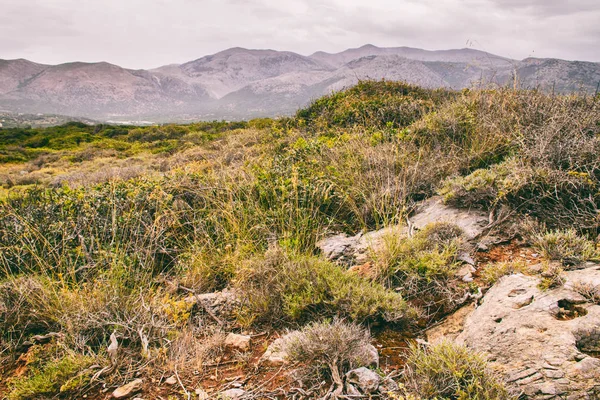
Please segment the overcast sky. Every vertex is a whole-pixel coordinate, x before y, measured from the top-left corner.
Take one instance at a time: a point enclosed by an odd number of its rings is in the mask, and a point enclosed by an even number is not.
[[[335,52],[369,43],[379,46],[405,46],[429,49],[444,49],[470,47],[517,59],[528,57],[550,57],[600,62],[600,0],[2,0],[0,6],[0,59],[25,58],[38,62],[53,64],[70,61],[106,61],[130,68],[148,68],[188,61],[232,47],[263,48],[294,51],[306,55],[318,50]]]

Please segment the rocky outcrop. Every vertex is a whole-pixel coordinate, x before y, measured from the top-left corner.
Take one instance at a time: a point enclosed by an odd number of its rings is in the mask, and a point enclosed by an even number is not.
[[[326,258],[348,266],[365,263],[369,257],[369,250],[377,250],[383,246],[385,237],[389,235],[395,235],[404,236],[408,235],[410,230],[419,230],[432,223],[445,222],[455,224],[463,230],[467,241],[475,241],[480,247],[484,247],[498,240],[491,236],[481,237],[490,223],[488,214],[480,210],[458,209],[444,204],[441,196],[435,196],[423,202],[409,220],[411,224],[405,225],[399,225],[365,233],[360,233],[354,236],[350,236],[342,233],[324,239],[318,242],[317,246]],[[463,257],[468,264],[474,262],[466,253]]]
[[[480,306],[467,318],[463,331],[456,340],[476,350],[488,354],[493,367],[503,373],[509,383],[532,399],[592,399],[600,396],[600,321],[600,305],[591,302],[575,290],[580,284],[600,285],[600,265],[595,265],[581,270],[564,272],[566,283],[560,288],[544,291],[539,288],[540,278],[519,274],[502,277],[485,295]]]

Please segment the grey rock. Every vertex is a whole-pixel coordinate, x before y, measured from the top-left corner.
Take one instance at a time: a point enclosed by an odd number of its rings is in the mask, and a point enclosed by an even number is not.
[[[320,240],[317,245],[323,255],[329,259],[348,266],[367,262],[369,250],[379,250],[385,243],[384,238],[389,235],[407,236],[410,230],[404,225],[398,225],[379,230],[368,232],[364,234],[360,233],[354,236],[349,236],[345,234],[337,234]],[[432,223],[445,222],[456,224],[464,231],[466,239],[471,240],[480,235],[488,224],[488,215],[484,211],[475,210],[458,209],[444,204],[441,196],[435,196],[421,203],[417,210],[410,220],[414,228],[421,229]],[[473,258],[467,253],[461,253],[461,257],[467,264],[475,264]]]
[[[358,387],[364,394],[372,393],[378,390],[381,378],[378,374],[371,370],[365,367],[361,367],[350,371],[346,375],[346,381]]]
[[[600,277],[600,271],[596,265],[588,269],[565,272],[566,284],[562,287],[545,291],[538,288],[540,278],[518,274],[502,277],[483,297],[481,304],[467,317],[463,332],[457,337],[456,341],[476,350],[488,354],[494,367],[503,373],[512,386],[524,392],[533,399],[540,399],[563,393],[585,393],[591,397],[594,383],[600,381],[600,360],[582,353],[588,342],[600,343],[595,335],[596,327],[600,326],[600,306],[584,302],[580,295],[572,290],[572,282],[596,282]],[[584,310],[574,315],[571,319],[558,318],[557,311],[565,306],[565,300]]]

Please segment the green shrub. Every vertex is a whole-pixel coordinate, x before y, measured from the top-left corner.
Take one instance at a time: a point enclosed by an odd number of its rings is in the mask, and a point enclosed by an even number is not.
[[[560,230],[534,234],[530,239],[534,248],[547,260],[554,260],[559,261],[564,265],[569,266],[578,265],[586,261],[600,257],[595,243],[587,238],[578,235],[574,229]]]
[[[505,400],[513,398],[497,375],[491,372],[483,356],[464,347],[450,342],[444,341],[424,348],[417,345],[411,346],[405,369],[406,386],[409,391],[425,399],[456,400]]]
[[[505,262],[501,262],[491,263],[484,266],[480,273],[481,279],[488,285],[492,285],[497,282],[500,278],[504,276],[509,275],[516,273],[528,273],[528,268],[526,263],[522,261],[507,261]]]
[[[412,237],[408,238],[392,233],[384,239],[385,245],[372,254],[375,264],[377,279],[389,287],[397,288],[407,299],[417,299],[419,303],[427,307],[440,307],[444,309],[453,307],[454,300],[461,296],[464,291],[460,286],[455,278],[455,274],[458,268],[457,255],[461,245],[462,229],[452,224],[442,223],[428,225]]]
[[[28,373],[22,377],[14,378],[9,382],[9,387],[8,400],[15,400],[39,399],[48,396],[52,396],[59,392],[66,394],[75,392],[79,389],[88,384],[91,378],[91,372],[84,371],[95,362],[93,358],[74,353],[68,354],[59,355],[36,365],[30,365]],[[40,351],[47,351],[47,349],[43,349]]]
[[[235,283],[243,298],[242,322],[246,324],[254,322],[298,322],[318,318],[338,316],[360,322],[368,321],[406,322],[411,312],[400,295],[362,277],[346,271],[341,267],[313,256],[299,256],[285,253],[280,249],[270,249],[264,256],[247,263],[239,273]]]
[[[309,126],[319,129],[326,129],[337,127],[369,126],[383,128],[389,125],[394,128],[407,126],[445,100],[450,98],[455,94],[445,90],[434,90],[426,89],[400,82],[382,81],[361,81],[355,87],[326,96],[315,101],[308,107],[297,112],[296,119]]]

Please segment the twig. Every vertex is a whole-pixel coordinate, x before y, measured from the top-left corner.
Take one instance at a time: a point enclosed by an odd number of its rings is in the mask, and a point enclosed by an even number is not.
[[[178,366],[175,366],[174,371],[176,378],[178,382],[185,394],[188,400],[191,398],[191,394],[190,394],[182,383],[182,382],[178,374],[177,367]]]

